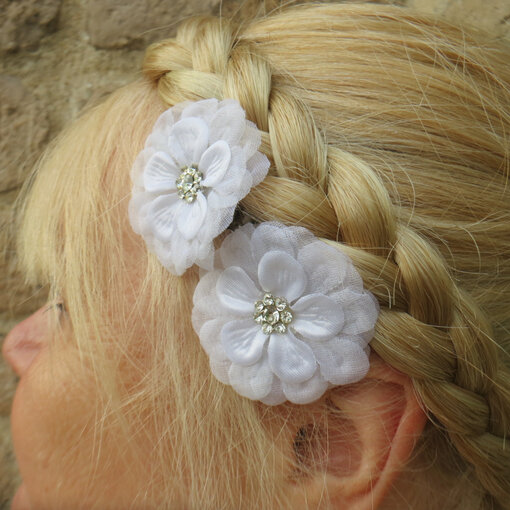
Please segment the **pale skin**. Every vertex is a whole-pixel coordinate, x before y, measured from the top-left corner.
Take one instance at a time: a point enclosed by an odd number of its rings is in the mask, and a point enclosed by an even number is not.
[[[4,341],[3,356],[20,377],[12,412],[12,429],[14,446],[23,482],[14,499],[12,510],[102,509],[151,508],[140,504],[133,506],[137,493],[149,483],[150,465],[141,466],[138,462],[126,463],[126,453],[130,448],[129,444],[120,444],[94,434],[94,425],[100,397],[89,368],[81,360],[65,315],[61,316],[61,329],[55,322],[55,314],[45,306],[12,329]],[[365,510],[384,507],[383,501],[403,465],[411,453],[427,419],[415,398],[408,379],[387,367],[375,357],[367,379],[378,379],[378,385],[351,385],[343,395],[345,413],[356,431],[357,441],[337,441],[342,446],[332,450],[324,465],[328,472],[328,489],[335,508]],[[295,509],[302,508],[305,500],[311,509],[322,498],[324,479],[320,477],[303,486],[294,488]],[[378,408],[380,420],[374,420],[367,429],[366,412]],[[351,469],[346,469],[345,458],[354,455],[355,450],[360,458]],[[394,399],[396,392],[403,397],[399,406],[384,405]],[[52,345],[57,333],[64,337]],[[310,414],[314,413],[314,405],[309,405]]]

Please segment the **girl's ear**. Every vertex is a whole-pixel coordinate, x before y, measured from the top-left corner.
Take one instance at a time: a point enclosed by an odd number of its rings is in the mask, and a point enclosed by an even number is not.
[[[302,478],[291,489],[294,509],[322,508],[321,503],[330,502],[329,508],[348,510],[373,510],[378,507],[410,456],[427,420],[425,413],[420,406],[409,378],[389,367],[373,354],[371,358],[371,368],[367,376],[359,383],[334,389],[330,395],[332,410],[325,416],[312,406],[308,422],[298,428],[294,445],[298,462],[301,468]]]

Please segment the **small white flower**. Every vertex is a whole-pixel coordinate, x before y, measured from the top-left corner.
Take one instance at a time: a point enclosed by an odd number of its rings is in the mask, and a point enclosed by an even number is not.
[[[363,378],[369,369],[369,342],[372,337],[379,310],[376,299],[363,286],[362,280],[347,256],[315,237],[304,228],[286,226],[271,222],[254,227],[250,224],[244,225],[225,238],[219,250],[218,268],[203,274],[195,290],[192,320],[202,346],[209,356],[212,372],[221,382],[231,385],[240,395],[272,405],[287,401],[304,404],[316,401],[330,386],[353,383]]]
[[[129,209],[130,222],[135,232],[143,237],[150,251],[156,254],[161,263],[172,273],[179,275],[195,263],[205,268],[211,268],[213,261],[213,239],[228,227],[232,220],[237,203],[248,194],[249,190],[261,182],[266,176],[269,166],[268,158],[258,151],[261,137],[256,125],[245,118],[245,112],[237,101],[230,99],[219,101],[214,98],[200,101],[181,103],[165,111],[158,119],[143,149],[135,161],[131,175],[134,184]]]

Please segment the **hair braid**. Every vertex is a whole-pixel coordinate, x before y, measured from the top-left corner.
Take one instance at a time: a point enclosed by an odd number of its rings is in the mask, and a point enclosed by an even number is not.
[[[201,17],[184,22],[176,38],[154,45],[148,50],[144,65],[144,74],[156,83],[163,101],[169,105],[185,100],[231,97],[237,99],[262,132],[262,149],[273,163],[269,176],[242,201],[243,209],[258,220],[277,220],[306,227],[352,257],[367,286],[378,298],[382,308],[372,347],[389,364],[412,378],[417,393],[436,425],[444,429],[463,458],[473,465],[480,483],[491,496],[487,504],[507,508],[510,495],[510,448],[505,442],[510,432],[510,370],[503,363],[488,320],[481,309],[456,280],[446,259],[424,229],[417,228],[420,218],[412,220],[405,208],[400,208],[388,190],[388,183],[361,158],[326,142],[315,120],[312,108],[299,95],[299,88],[282,74],[275,75],[270,64],[249,41],[236,39],[236,28],[224,20]]]

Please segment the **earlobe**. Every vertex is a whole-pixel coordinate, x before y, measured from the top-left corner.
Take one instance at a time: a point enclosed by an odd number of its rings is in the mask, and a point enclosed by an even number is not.
[[[353,385],[336,388],[330,394],[331,408],[315,427],[322,428],[320,445],[318,440],[313,440],[305,451],[310,459],[303,458],[299,461],[311,463],[307,480],[295,486],[297,498],[297,508],[303,506],[298,501],[307,501],[307,508],[319,507],[326,496],[332,508],[363,510],[372,510],[378,508],[412,453],[416,442],[422,432],[426,422],[426,416],[415,395],[410,379],[387,366],[376,355],[372,355],[370,372],[362,382]],[[316,416],[311,418],[317,424],[318,411],[314,410]]]

